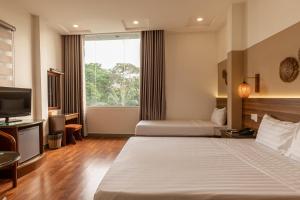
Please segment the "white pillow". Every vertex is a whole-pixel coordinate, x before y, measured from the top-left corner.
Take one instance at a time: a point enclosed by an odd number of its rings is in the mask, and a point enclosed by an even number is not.
[[[294,136],[299,125],[299,123],[297,123],[282,121],[275,119],[268,115],[264,115],[263,119],[258,130],[258,133],[256,138],[256,142],[262,144],[280,152],[281,153],[286,153],[288,150],[292,142]]]
[[[293,159],[300,161],[300,125],[297,130],[295,135],[294,135],[292,143],[290,149],[289,147],[287,154],[286,152],[286,156],[288,156]]]
[[[222,109],[215,108],[211,116],[211,121],[216,124],[220,126],[226,125],[225,124],[227,119],[226,119],[227,117],[226,108],[222,108]]]

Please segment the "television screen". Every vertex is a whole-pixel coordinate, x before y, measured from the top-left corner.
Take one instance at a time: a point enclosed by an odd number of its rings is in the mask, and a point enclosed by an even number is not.
[[[4,118],[22,116],[26,116],[31,114],[31,89],[16,88],[4,87],[0,87],[0,118]]]

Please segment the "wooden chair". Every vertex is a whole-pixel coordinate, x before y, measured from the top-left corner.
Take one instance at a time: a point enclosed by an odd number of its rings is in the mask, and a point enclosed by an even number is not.
[[[79,140],[83,140],[82,139],[81,133],[82,125],[78,124],[67,124],[66,126],[65,124],[66,131],[68,135],[69,139],[70,142],[71,140],[71,143],[76,144],[76,142],[74,138],[74,137]]]
[[[50,117],[49,118],[49,125],[50,133],[63,133],[62,144],[62,146],[65,146],[66,144],[66,135],[65,124],[66,120],[65,119],[65,115],[59,114],[61,115],[54,115]]]
[[[49,120],[50,132],[55,133],[63,133],[62,146],[66,145],[67,142],[70,143],[76,144],[74,137],[79,140],[82,140],[81,133],[82,125],[78,124],[67,124],[66,126],[66,122],[65,115],[54,115],[49,118]]]
[[[8,142],[9,149],[5,149],[5,150],[12,151],[17,151],[16,142],[13,136],[2,131],[0,131],[0,139],[3,139]],[[13,187],[17,187],[17,170],[18,162],[15,162],[12,166],[12,170],[11,168],[12,173]]]

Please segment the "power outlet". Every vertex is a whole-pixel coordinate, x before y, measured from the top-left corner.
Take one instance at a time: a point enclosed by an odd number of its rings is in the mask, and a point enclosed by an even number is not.
[[[256,121],[254,122],[258,122],[258,115],[256,114],[251,114],[251,120]]]

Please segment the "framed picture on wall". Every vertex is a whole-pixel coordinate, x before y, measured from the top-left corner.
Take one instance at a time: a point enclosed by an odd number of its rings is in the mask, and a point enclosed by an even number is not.
[[[14,80],[15,82],[14,73],[14,33],[17,29],[15,27],[1,20],[0,21],[0,86],[5,86],[9,87],[14,86]]]

